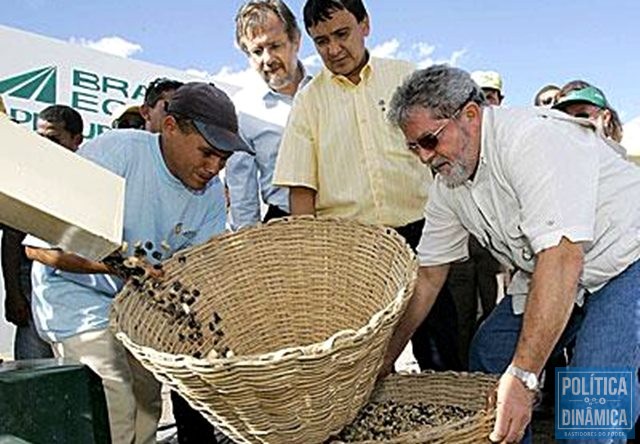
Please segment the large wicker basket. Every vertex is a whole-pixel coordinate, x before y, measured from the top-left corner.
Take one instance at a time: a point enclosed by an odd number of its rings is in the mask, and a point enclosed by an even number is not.
[[[320,443],[351,421],[370,396],[388,341],[413,291],[417,270],[417,260],[402,238],[393,230],[346,221],[304,217],[284,219],[216,238],[204,245],[178,254],[164,264],[165,278],[162,284],[127,285],[113,303],[111,324],[119,340],[162,382],[177,390],[228,436],[241,443]],[[214,359],[208,353],[213,347],[225,357]]]
[[[392,439],[383,441],[352,441],[348,444],[468,444],[489,443],[488,438],[495,420],[495,405],[488,400],[498,381],[496,376],[477,373],[435,372],[427,372],[418,374],[395,374],[384,379],[375,389],[370,400],[377,403],[391,400],[399,404],[413,404],[419,402],[438,405],[459,407],[475,412],[470,417],[450,422],[440,426],[428,427],[400,434]],[[331,440],[331,444],[344,444],[341,440]]]

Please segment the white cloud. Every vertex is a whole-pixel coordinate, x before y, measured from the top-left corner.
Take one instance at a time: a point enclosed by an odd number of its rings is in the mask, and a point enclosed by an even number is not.
[[[110,36],[108,37],[104,37],[96,41],[89,40],[82,38],[78,39],[71,37],[70,42],[86,47],[121,57],[127,58],[137,53],[142,52],[142,46],[138,44],[129,41],[117,36]]]
[[[189,68],[184,71],[190,76],[204,80],[205,80],[212,76],[206,71],[193,68]]]
[[[312,55],[308,56],[301,59],[301,61],[305,67],[309,70],[309,69],[318,68],[322,66],[322,62],[320,57],[317,53]]]
[[[395,38],[384,42],[376,46],[371,49],[371,54],[378,57],[403,59],[415,63],[418,68],[424,68],[434,64],[438,64],[445,63],[454,66],[458,65],[459,61],[466,53],[466,49],[456,50],[448,56],[443,56],[436,54],[437,46],[426,42],[418,42],[410,44],[406,44]]]
[[[370,50],[372,56],[384,58],[397,58],[398,51],[400,47],[400,43],[397,39],[393,39],[388,41],[374,47]]]
[[[214,81],[219,82],[223,82],[229,85],[237,87],[238,89],[247,90],[256,90],[263,87],[263,81],[261,78],[252,68],[248,67],[244,69],[237,70],[229,66],[225,66],[216,73],[211,75]]]

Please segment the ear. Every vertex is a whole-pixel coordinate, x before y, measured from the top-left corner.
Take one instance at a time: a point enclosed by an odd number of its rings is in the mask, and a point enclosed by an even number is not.
[[[365,37],[369,36],[370,32],[370,27],[371,27],[370,23],[370,19],[368,15],[366,15],[360,24],[362,26],[363,34]]]
[[[176,119],[171,115],[166,115],[168,116],[165,116],[162,122],[162,132],[163,134],[172,133],[179,129]]]
[[[146,122],[147,121],[150,119],[150,109],[149,105],[145,104],[143,104],[140,108],[140,113]]]
[[[601,112],[602,117],[604,126],[606,127],[610,124],[612,117],[611,111],[607,109],[603,109]]]
[[[299,52],[301,45],[301,35],[298,31],[292,41],[293,44],[295,48],[295,53]]]
[[[82,134],[78,134],[73,137],[73,142],[75,145],[77,150],[83,142],[84,139]]]
[[[482,111],[482,107],[474,102],[469,102],[465,107],[462,113],[461,118],[469,125],[475,129],[479,130],[481,125]]]

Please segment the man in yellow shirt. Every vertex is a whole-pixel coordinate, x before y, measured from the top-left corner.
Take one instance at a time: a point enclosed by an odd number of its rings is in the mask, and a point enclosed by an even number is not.
[[[352,219],[365,223],[394,227],[414,249],[417,245],[424,224],[423,211],[431,178],[429,170],[415,163],[400,132],[386,121],[387,104],[396,88],[415,69],[409,62],[371,58],[364,44],[370,29],[370,19],[361,0],[307,0],[303,10],[305,26],[324,64],[324,69],[304,88],[298,92],[283,137],[274,174],[274,185],[290,188],[290,210],[293,215],[311,214]],[[437,299],[442,301],[433,316],[426,320],[423,330],[414,335],[414,353],[422,368],[459,368],[455,347],[455,309],[448,293]],[[433,347],[439,352],[432,356]]]

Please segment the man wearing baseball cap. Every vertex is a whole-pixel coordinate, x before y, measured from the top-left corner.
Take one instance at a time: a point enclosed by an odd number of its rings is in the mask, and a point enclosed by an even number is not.
[[[611,106],[603,92],[598,88],[582,80],[574,80],[564,85],[557,95],[557,101],[553,108],[564,112],[572,116],[589,119],[604,136],[620,143],[622,139],[623,128],[622,123],[615,109]]]
[[[165,260],[179,250],[203,243],[224,230],[226,215],[223,187],[217,175],[233,152],[250,150],[239,137],[235,109],[227,95],[213,85],[205,83],[188,83],[178,89],[168,106],[160,135],[130,130],[110,131],[87,143],[79,150],[78,154],[125,178],[125,193],[123,239],[129,247],[124,255],[133,255],[132,249],[139,242],[149,247],[148,258],[150,265]],[[111,302],[124,283],[110,266],[63,251],[30,236],[25,241],[28,256],[35,261],[32,276],[34,281],[33,312],[39,335],[51,343],[57,356],[75,359],[89,366],[102,378],[108,407],[112,443],[154,443],[161,407],[159,384],[126,351],[108,330],[108,315]]]
[[[505,96],[502,94],[503,84],[502,78],[499,73],[494,71],[474,71],[471,75],[471,77],[476,84],[480,87],[490,105],[500,106]]]

